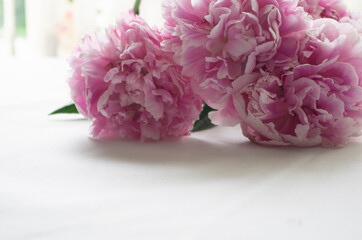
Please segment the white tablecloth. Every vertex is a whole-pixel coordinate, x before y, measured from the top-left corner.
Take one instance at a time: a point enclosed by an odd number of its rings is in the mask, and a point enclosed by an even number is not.
[[[66,65],[61,60],[3,59],[1,63],[0,110],[0,240],[20,239],[59,240],[75,239],[140,240],[242,240],[264,239],[291,240],[307,239],[312,240],[358,240],[362,239],[362,139],[358,138],[345,148],[336,149],[314,148],[305,149],[291,148],[267,148],[249,143],[241,134],[239,128],[219,127],[183,138],[179,141],[156,143],[112,142],[99,142],[88,139],[89,122],[78,117],[46,116],[54,109],[68,103],[69,95],[66,83]]]

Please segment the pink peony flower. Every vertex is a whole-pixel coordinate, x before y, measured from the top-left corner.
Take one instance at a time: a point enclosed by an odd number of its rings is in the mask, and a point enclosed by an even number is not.
[[[275,68],[295,61],[296,53],[299,48],[299,40],[304,36],[305,32],[311,25],[311,21],[302,7],[298,7],[298,0],[167,0],[164,4],[164,17],[166,21],[163,35],[165,39],[163,45],[169,50],[175,52],[175,59],[183,68],[183,73],[194,78],[193,85],[196,92],[201,95],[208,105],[217,109],[223,109],[230,101],[230,93],[233,88],[233,82],[261,68],[271,71]],[[235,115],[235,111],[227,114]]]
[[[165,139],[188,135],[194,120],[197,120],[201,109],[202,102],[193,92],[190,87],[189,79],[181,75],[181,68],[173,62],[169,53],[164,51],[160,46],[162,39],[158,31],[149,27],[144,20],[130,12],[122,15],[117,23],[116,27],[108,28],[104,34],[92,34],[85,37],[82,43],[73,52],[70,59],[70,64],[72,68],[72,75],[69,83],[73,98],[79,111],[93,121],[91,135],[96,138],[115,138],[132,139],[144,141]]]
[[[362,25],[359,20],[361,18],[361,14],[356,12],[351,12],[347,10],[347,6],[343,0],[299,0],[298,6],[303,7],[304,9],[312,19],[330,18],[343,23],[348,23],[352,24],[356,28],[357,28],[360,33],[362,33]]]
[[[312,146],[318,145],[329,146],[337,146],[345,144],[350,138],[361,134],[362,124],[362,40],[357,30],[351,24],[338,22],[328,19],[315,20],[313,28],[309,32],[306,40],[298,55],[299,65],[295,66],[285,66],[282,71],[254,73],[247,77],[233,82],[233,101],[222,111],[231,111],[235,109],[238,113],[244,135],[255,142],[268,145],[279,145]]]
[[[329,18],[334,19],[338,21],[342,18],[345,17],[351,17],[351,14],[347,11],[347,7],[343,0],[299,0],[299,4],[298,5],[304,8],[307,13],[314,19],[325,18]]]

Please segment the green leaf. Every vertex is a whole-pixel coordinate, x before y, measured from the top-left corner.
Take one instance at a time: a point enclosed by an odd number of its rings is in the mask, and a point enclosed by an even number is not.
[[[63,114],[77,114],[79,113],[75,105],[76,104],[72,104],[68,105],[58,109],[48,115]]]
[[[139,11],[140,8],[141,0],[136,0],[134,6],[133,10],[136,15],[139,15],[140,13],[140,9]]]
[[[199,120],[197,120],[194,124],[194,126],[191,132],[195,132],[204,130],[212,128],[215,126],[211,121],[208,116],[209,112],[216,111],[216,110],[210,107],[205,103],[204,104],[203,109],[201,113],[200,112]]]

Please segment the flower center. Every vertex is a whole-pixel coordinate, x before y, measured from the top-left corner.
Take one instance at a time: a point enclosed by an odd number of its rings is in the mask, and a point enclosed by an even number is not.
[[[328,8],[326,8],[321,12],[320,16],[323,18],[330,18],[335,20],[337,21],[341,20],[340,19],[339,13],[336,10]]]

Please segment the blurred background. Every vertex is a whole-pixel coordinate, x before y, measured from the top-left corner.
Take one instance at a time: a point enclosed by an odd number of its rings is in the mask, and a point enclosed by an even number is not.
[[[92,30],[99,30],[114,23],[119,13],[132,8],[135,0],[0,0],[0,56],[35,57],[66,57],[75,45],[84,34]],[[162,26],[162,21],[161,6],[162,0],[143,0],[141,7],[141,15],[148,21],[150,25]],[[356,0],[345,0],[352,11],[362,11],[362,1]]]
[[[114,24],[120,12],[126,11],[133,8],[134,0],[0,0],[0,57],[12,56],[23,57],[58,57],[62,58],[67,56],[74,46],[85,33],[94,30],[100,30],[107,26]],[[161,6],[162,0],[143,0],[141,7],[141,15],[148,21],[150,25],[162,25]]]

